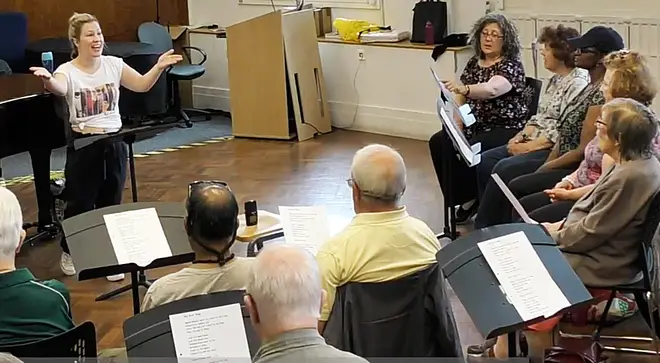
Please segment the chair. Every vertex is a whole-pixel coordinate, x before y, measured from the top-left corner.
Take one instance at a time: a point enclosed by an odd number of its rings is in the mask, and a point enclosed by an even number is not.
[[[10,75],[12,74],[12,70],[8,63],[5,61],[1,59],[0,60],[0,76],[6,75]]]
[[[660,250],[657,246],[660,242],[656,242],[660,237],[660,193],[657,193],[652,200],[648,210],[644,233],[640,246],[638,262],[642,275],[642,279],[634,284],[614,286],[609,288],[598,287],[598,289],[611,290],[602,316],[592,336],[593,341],[598,341],[602,338],[617,340],[617,337],[601,336],[603,328],[613,325],[607,321],[607,316],[617,292],[629,294],[633,294],[640,312],[651,329],[656,352],[644,351],[649,354],[656,354],[658,349],[657,340],[660,335],[660,322],[655,294],[658,284],[658,267],[656,263]],[[645,338],[632,338],[627,337],[626,341],[645,341]],[[580,335],[573,335],[573,337],[584,338]],[[605,346],[606,351],[613,349]]]
[[[0,12],[0,34],[6,35],[0,38],[0,59],[4,60],[15,73],[27,72],[29,67],[25,63],[25,53],[28,42],[27,19],[26,13],[18,12]],[[10,34],[12,36],[6,36]]]
[[[60,358],[72,358],[72,362],[84,362],[88,357],[90,361],[95,361],[97,357],[96,332],[94,324],[90,321],[88,321],[68,331],[53,337],[26,344],[0,347],[0,351],[9,353],[21,359],[30,358],[59,358],[58,361],[65,361]]]
[[[437,264],[433,264],[428,268],[400,279],[378,283],[350,283],[338,288],[332,310],[323,332],[327,343],[341,350],[348,351],[365,358],[388,357],[439,357],[454,358],[463,356],[460,340],[450,301],[447,295],[444,276]]]
[[[179,91],[179,81],[187,81],[196,79],[202,76],[205,72],[205,68],[203,65],[207,59],[207,54],[201,49],[197,47],[187,46],[182,47],[185,56],[190,64],[178,64],[173,66],[168,69],[166,74],[168,80],[171,84],[172,100],[172,107],[171,114],[183,120],[188,127],[193,126],[188,113],[200,115],[204,116],[207,121],[211,119],[211,114],[207,111],[196,109],[184,109],[181,104],[181,99]],[[173,42],[168,29],[157,23],[151,22],[140,24],[138,31],[138,38],[140,42],[152,44],[160,52],[165,52],[173,48]],[[192,64],[191,54],[189,50],[194,50],[200,53],[203,58],[198,64]]]
[[[531,77],[526,77],[526,86],[533,90],[533,94],[531,102],[526,119],[528,120],[538,112],[538,107],[542,90],[542,81]]]

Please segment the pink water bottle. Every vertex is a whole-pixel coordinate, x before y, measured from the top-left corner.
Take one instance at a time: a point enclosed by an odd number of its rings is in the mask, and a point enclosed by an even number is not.
[[[433,45],[435,44],[434,33],[434,27],[431,21],[427,21],[425,27],[425,43],[428,45]]]

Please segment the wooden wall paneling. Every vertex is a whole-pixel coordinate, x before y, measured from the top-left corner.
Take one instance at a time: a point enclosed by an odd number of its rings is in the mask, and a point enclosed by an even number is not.
[[[18,11],[26,13],[28,17],[28,32],[30,40],[35,40],[53,37],[67,37],[67,19],[75,12],[85,12],[93,14],[99,18],[106,40],[111,41],[135,41],[138,26],[143,22],[156,21],[156,0],[124,0],[102,1],[78,0],[0,0],[0,11]],[[161,24],[188,25],[188,11],[187,0],[159,0]]]

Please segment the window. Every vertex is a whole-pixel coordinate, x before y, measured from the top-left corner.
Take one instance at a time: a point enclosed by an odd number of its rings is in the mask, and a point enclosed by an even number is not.
[[[313,4],[317,7],[349,8],[356,9],[373,9],[377,10],[381,9],[381,0],[305,0],[305,3]],[[271,5],[280,6],[295,6],[296,2],[295,0],[238,0],[239,5],[264,5],[273,6]]]

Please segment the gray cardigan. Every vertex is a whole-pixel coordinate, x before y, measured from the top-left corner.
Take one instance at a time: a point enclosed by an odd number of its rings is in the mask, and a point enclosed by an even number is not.
[[[553,239],[557,242],[569,263],[585,285],[597,287],[606,287],[634,282],[641,277],[639,268],[635,265],[637,259],[648,209],[652,199],[660,189],[660,163],[656,157],[626,162],[614,166],[604,174],[591,191],[578,200],[571,210],[562,228],[552,234]]]

